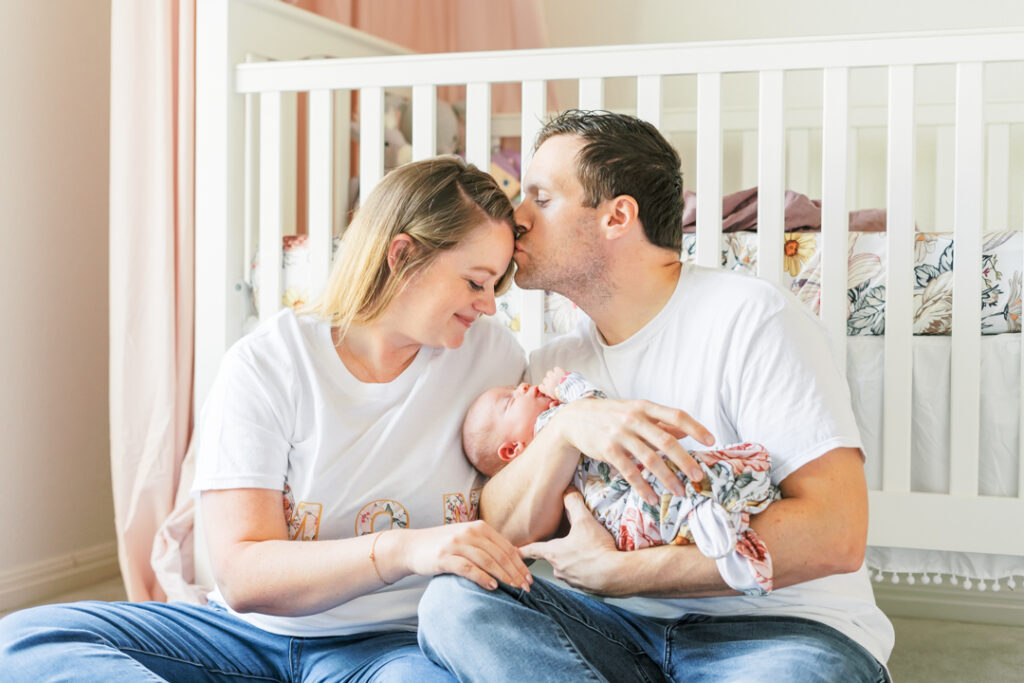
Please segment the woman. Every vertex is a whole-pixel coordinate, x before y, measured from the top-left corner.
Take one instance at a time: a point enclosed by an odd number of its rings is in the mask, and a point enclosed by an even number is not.
[[[298,315],[286,309],[228,350],[201,416],[195,494],[200,495],[216,587],[207,606],[155,603],[89,603],[33,608],[0,620],[0,660],[16,680],[46,680],[59,675],[90,680],[238,680],[238,676],[277,680],[452,680],[422,655],[416,643],[416,604],[431,575],[457,573],[490,590],[500,581],[529,590],[530,576],[516,548],[483,522],[474,520],[479,483],[461,451],[459,426],[471,400],[489,386],[517,381],[525,364],[521,349],[505,330],[476,318],[495,312],[494,296],[509,285],[514,238],[512,206],[492,178],[455,157],[411,163],[388,174],[371,194],[345,236],[324,294]]]

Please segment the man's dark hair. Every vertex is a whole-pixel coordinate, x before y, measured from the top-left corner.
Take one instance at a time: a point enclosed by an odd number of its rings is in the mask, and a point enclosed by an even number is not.
[[[636,117],[604,111],[569,109],[550,120],[539,132],[535,149],[548,139],[560,135],[572,135],[580,138],[584,143],[577,156],[577,176],[584,190],[586,204],[595,209],[602,201],[621,195],[629,195],[638,202],[639,217],[649,241],[656,246],[681,251],[683,189],[679,154],[653,125]]]

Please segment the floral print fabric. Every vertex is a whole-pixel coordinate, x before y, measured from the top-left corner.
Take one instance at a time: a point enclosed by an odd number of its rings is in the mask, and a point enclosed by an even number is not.
[[[981,334],[993,334],[1021,331],[1022,232],[1002,231],[983,235],[982,253]],[[952,329],[952,269],[954,261],[954,241],[951,233],[918,233],[914,234],[914,272],[913,333],[919,335],[949,335]],[[848,299],[847,335],[884,335],[887,261],[887,234],[878,232],[849,232]],[[821,232],[785,233],[783,262],[784,270],[783,283],[816,314],[820,312],[821,261],[819,248]],[[753,232],[737,232],[722,236],[722,265],[726,268],[756,273],[757,257],[757,234]],[[696,246],[695,235],[685,234],[683,238],[683,261],[693,260]]]
[[[761,511],[781,495],[770,479],[770,455],[758,444],[743,443],[717,450],[691,452],[706,476],[695,484],[669,460],[664,461],[685,486],[686,496],[676,496],[648,471],[642,473],[660,499],[658,507],[648,504],[616,470],[606,463],[581,456],[573,481],[593,515],[611,533],[619,550],[635,550],[657,545],[694,543],[704,555],[715,559],[721,576],[732,588],[749,595],[764,595],[771,591],[773,574],[770,554],[758,535],[749,526],[750,515]],[[578,373],[568,372],[555,388],[555,397],[560,402],[537,417],[534,433],[541,430],[565,403],[588,398],[602,399],[608,396]]]
[[[619,550],[632,550],[665,544],[681,545],[695,543],[705,556],[730,560],[734,567],[738,561],[749,573],[748,581],[731,580],[723,573],[729,584],[747,594],[764,595],[772,589],[772,567],[770,554],[758,535],[749,527],[750,515],[759,513],[780,496],[778,489],[770,482],[770,455],[759,444],[743,443],[716,450],[690,452],[706,476],[695,484],[670,461],[665,462],[685,484],[686,496],[675,496],[648,471],[643,474],[661,500],[658,507],[648,504],[617,471],[606,463],[582,457],[574,478],[574,485],[582,492],[587,506],[613,536]]]

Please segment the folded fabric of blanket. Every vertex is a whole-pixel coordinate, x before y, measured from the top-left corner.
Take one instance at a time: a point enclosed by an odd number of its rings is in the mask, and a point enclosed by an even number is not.
[[[757,229],[758,188],[754,187],[723,196],[723,232],[752,231]],[[821,226],[821,201],[811,199],[804,195],[788,189],[785,194],[784,211],[785,231],[818,230]],[[886,209],[863,209],[850,212],[849,230],[861,232],[877,232],[886,230]],[[684,189],[683,233],[695,232],[697,195],[693,192]]]

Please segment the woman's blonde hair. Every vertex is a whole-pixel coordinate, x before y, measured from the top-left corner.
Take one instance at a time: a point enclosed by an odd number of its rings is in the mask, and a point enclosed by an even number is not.
[[[368,196],[342,238],[324,291],[298,312],[316,315],[340,330],[336,339],[343,338],[351,324],[365,324],[378,318],[410,279],[429,265],[439,253],[458,246],[473,229],[488,219],[505,222],[514,231],[513,209],[509,200],[492,177],[456,156],[444,156],[406,164],[389,172]],[[392,268],[387,261],[391,241],[400,234],[408,234],[413,244],[401,251]],[[495,286],[496,295],[504,292],[510,284],[514,266],[512,261]]]

